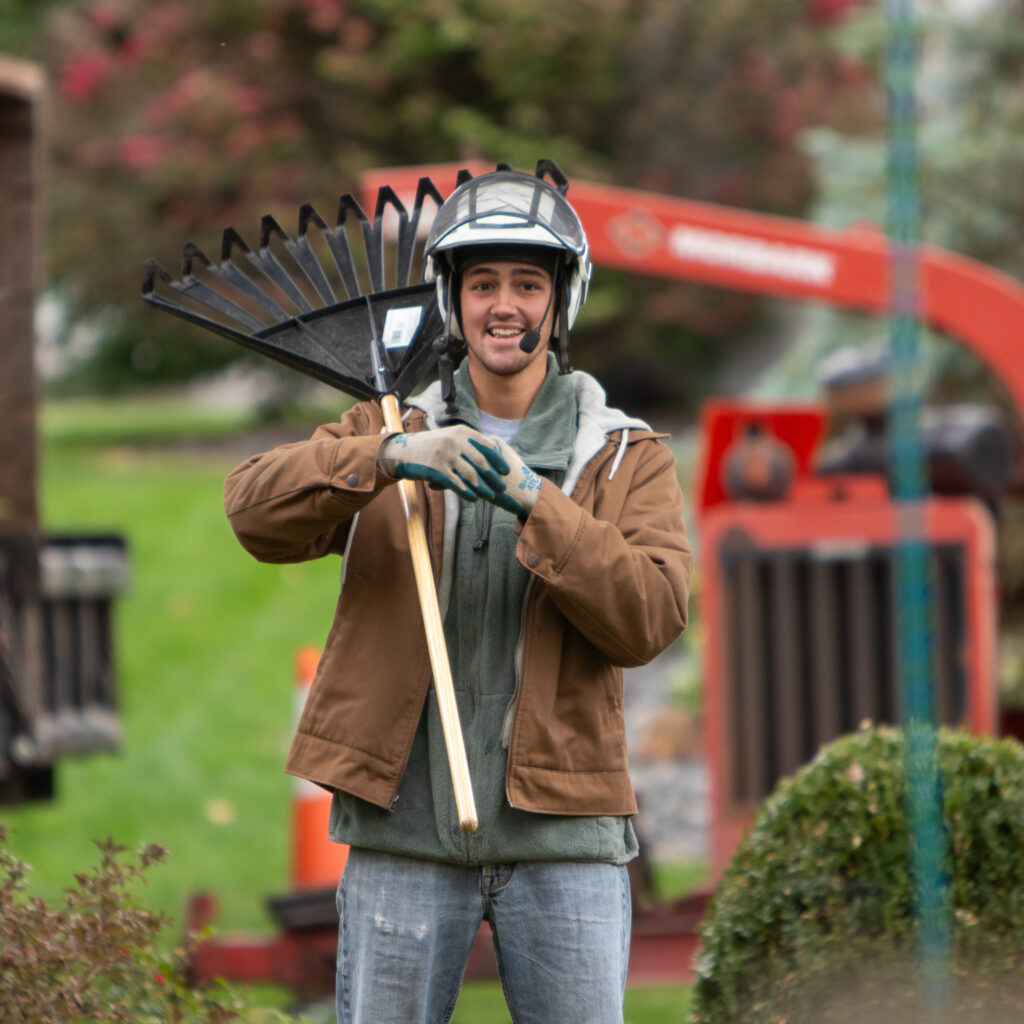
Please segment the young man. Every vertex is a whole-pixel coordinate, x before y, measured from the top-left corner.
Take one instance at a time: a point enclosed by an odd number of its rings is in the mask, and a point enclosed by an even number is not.
[[[568,334],[586,294],[590,268],[585,235],[576,214],[555,187],[528,175],[501,170],[463,183],[439,210],[425,248],[446,328],[466,345],[466,360],[455,375],[455,406],[442,400],[438,384],[407,402],[406,434],[387,436],[376,404],[363,402],[304,441],[253,457],[229,475],[225,493],[227,514],[243,546],[262,561],[290,561],[343,553],[343,582],[335,618],[286,768],[334,791],[331,837],[352,847],[339,890],[338,1019],[345,1024],[434,1024],[450,1020],[471,946],[484,919],[491,925],[505,995],[516,1024],[621,1024],[631,921],[626,864],[638,850],[629,818],[637,809],[626,766],[622,668],[647,663],[684,629],[691,564],[673,455],[647,425],[607,406],[597,381],[568,367]],[[397,487],[399,477],[421,480],[446,638],[479,819],[478,831],[464,834],[457,819],[437,703],[429,694],[431,673]]]

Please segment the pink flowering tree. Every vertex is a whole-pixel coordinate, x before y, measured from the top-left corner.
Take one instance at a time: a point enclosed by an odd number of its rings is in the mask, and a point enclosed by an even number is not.
[[[363,168],[481,157],[527,167],[548,155],[574,175],[788,214],[801,214],[813,194],[813,174],[798,145],[802,127],[831,114],[839,97],[863,95],[867,72],[829,47],[828,28],[854,0],[657,0],[427,0],[87,0],[55,4],[47,21],[46,56],[53,84],[49,272],[77,313],[107,313],[111,359],[129,375],[184,376],[241,354],[186,333],[173,321],[163,325],[138,299],[142,263],[153,255],[172,270],[186,238],[216,257],[221,229],[230,223],[246,238],[255,235],[261,214],[270,212],[289,230],[300,202],[311,201],[327,216]],[[696,340],[741,328],[753,315],[750,301],[650,282],[627,288],[601,277],[602,315],[590,320],[593,358],[662,336]]]

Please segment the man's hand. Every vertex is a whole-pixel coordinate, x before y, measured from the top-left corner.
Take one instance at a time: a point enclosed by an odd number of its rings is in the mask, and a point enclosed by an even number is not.
[[[378,454],[378,465],[385,474],[395,479],[412,479],[425,481],[432,488],[453,490],[466,500],[475,501],[481,498],[494,502],[506,487],[503,477],[511,468],[498,449],[500,442],[486,437],[470,427],[460,425],[419,432],[393,435],[382,444]]]
[[[496,438],[487,437],[487,441],[498,449],[500,457],[507,467],[504,477],[504,489],[488,500],[496,505],[513,513],[522,518],[526,517],[533,508],[540,493],[542,478],[527,466],[511,446]]]

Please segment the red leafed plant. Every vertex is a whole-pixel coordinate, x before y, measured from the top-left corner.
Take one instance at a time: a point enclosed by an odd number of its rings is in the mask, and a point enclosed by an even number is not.
[[[132,892],[148,868],[166,859],[169,851],[157,844],[144,845],[132,858],[110,838],[96,842],[101,860],[90,872],[76,874],[61,903],[54,905],[26,893],[29,868],[6,849],[7,832],[0,824],[0,1020],[34,1024],[51,1024],[56,1021],[138,1024],[186,1022],[190,1024],[218,1024],[239,1019],[239,1006],[222,990],[197,991],[188,986],[185,969],[187,953],[183,948],[165,954],[159,941],[168,918],[140,907]]]

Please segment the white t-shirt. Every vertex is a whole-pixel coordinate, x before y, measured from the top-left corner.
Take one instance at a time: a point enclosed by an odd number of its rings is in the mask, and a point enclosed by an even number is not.
[[[480,410],[481,433],[492,436],[510,444],[518,431],[522,422],[522,419],[506,419],[492,416]]]

